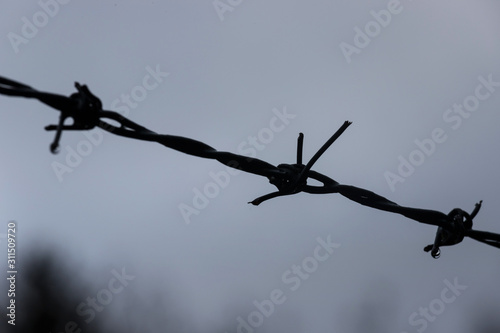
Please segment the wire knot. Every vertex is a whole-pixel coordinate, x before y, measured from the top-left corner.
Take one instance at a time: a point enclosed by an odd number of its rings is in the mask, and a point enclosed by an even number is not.
[[[92,93],[86,85],[81,85],[75,81],[75,85],[77,92],[70,95],[69,102],[59,109],[61,113],[58,125],[50,125],[45,127],[46,131],[56,130],[56,136],[50,147],[51,152],[55,154],[59,152],[59,143],[61,136],[63,130],[87,130],[92,129],[99,124],[100,118],[100,113],[102,110],[102,103],[100,99]],[[66,118],[71,118],[74,122],[70,125],[65,125]]]

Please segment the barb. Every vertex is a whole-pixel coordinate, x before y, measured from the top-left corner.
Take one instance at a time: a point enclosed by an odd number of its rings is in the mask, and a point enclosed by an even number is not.
[[[314,164],[322,155],[340,136],[353,122],[345,121],[343,125],[338,129],[316,153],[307,164],[300,174],[294,185],[300,184],[302,182],[307,178],[309,170],[311,169]]]
[[[99,113],[102,109],[102,103],[96,96],[92,94],[86,85],[75,84],[77,91],[69,97],[45,92],[40,92],[29,86],[0,76],[0,93],[5,95],[29,98],[35,98],[51,107],[56,109],[61,112],[58,125],[49,125],[44,128],[48,131],[56,130],[54,141],[50,144],[50,149],[52,153],[57,153],[59,144],[63,130],[88,130],[93,128],[99,123]],[[73,119],[73,125],[63,125],[68,117]]]
[[[299,133],[298,141],[297,146],[297,163],[298,165],[302,165],[303,146],[303,144],[304,137],[303,133]]]

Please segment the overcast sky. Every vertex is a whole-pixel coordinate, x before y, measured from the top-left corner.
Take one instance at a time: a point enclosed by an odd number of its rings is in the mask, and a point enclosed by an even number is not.
[[[217,1],[43,1],[33,2],[4,1],[0,22],[0,74],[42,90],[68,95],[74,92],[74,81],[86,84],[103,102],[105,108],[126,114],[130,119],[159,133],[185,136],[205,142],[216,149],[252,155],[274,164],[295,162],[297,135],[304,132],[304,161],[308,160],[346,119],[354,122],[312,168],[340,182],[369,189],[402,205],[448,212],[456,206],[470,212],[479,200],[485,201],[473,224],[479,230],[500,232],[498,213],[500,114],[500,42],[500,4],[496,1],[393,1],[272,1],[221,0]],[[0,233],[5,233],[10,220],[18,221],[18,250],[25,254],[34,246],[54,246],[92,282],[91,292],[95,296],[122,267],[135,278],[99,316],[121,315],[118,305],[136,292],[148,306],[155,307],[155,296],[164,298],[175,307],[156,306],[159,315],[177,315],[190,321],[190,332],[366,332],[361,320],[374,332],[438,332],[477,333],[473,328],[481,305],[497,314],[500,307],[500,251],[469,239],[456,246],[443,248],[439,261],[421,250],[434,240],[435,228],[396,215],[363,207],[341,196],[300,194],[275,199],[256,207],[246,203],[275,189],[265,178],[243,173],[231,173],[219,162],[189,156],[156,144],[117,137],[98,129],[88,132],[64,132],[58,156],[48,150],[54,134],[43,127],[58,122],[58,112],[36,101],[0,96],[0,152],[2,156],[0,179]],[[274,298],[273,310],[259,310],[255,302],[265,307]],[[135,319],[147,327],[146,318]]]

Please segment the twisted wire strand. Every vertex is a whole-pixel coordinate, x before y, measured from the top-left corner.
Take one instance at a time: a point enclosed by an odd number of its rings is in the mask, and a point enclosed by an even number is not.
[[[302,165],[302,132],[299,137],[297,157],[297,165],[282,164],[277,167],[259,159],[218,150],[202,142],[192,139],[179,136],[160,134],[134,122],[120,114],[113,111],[102,110],[102,105],[99,99],[90,92],[87,87],[75,84],[79,92],[68,97],[45,92],[41,92],[27,85],[0,76],[0,94],[29,98],[35,98],[61,112],[61,119],[56,137],[56,142],[62,130],[69,129],[76,129],[83,130],[92,128],[95,124],[85,124],[85,122],[97,119],[97,126],[113,134],[134,139],[159,143],[164,146],[193,156],[210,159],[214,159],[230,167],[261,176],[267,177],[274,185],[278,186],[279,191],[268,194],[249,202],[256,205],[275,197],[303,192],[314,194],[338,193],[351,200],[365,206],[380,210],[399,214],[422,223],[433,225],[446,229],[450,227],[450,216],[438,211],[401,206],[394,202],[373,192],[355,186],[340,184],[329,177],[312,170],[311,167],[328,148],[347,128],[352,123],[346,121],[318,151],[306,165]],[[468,229],[464,235],[489,245],[500,248],[500,234],[476,230]],[[84,122],[80,127],[64,127],[63,122],[66,117],[72,117],[76,121]],[[470,215],[463,211],[472,225],[472,220],[478,213],[481,203],[480,201]],[[322,186],[313,186],[306,184],[309,177],[322,183]],[[119,128],[104,120],[110,119],[120,123]],[[52,131],[57,127],[53,125],[45,128]],[[81,114],[82,112],[94,112],[90,115]],[[285,179],[286,186],[279,183]]]

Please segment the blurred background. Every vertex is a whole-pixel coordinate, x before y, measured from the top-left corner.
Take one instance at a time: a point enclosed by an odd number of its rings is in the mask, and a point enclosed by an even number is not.
[[[439,261],[421,250],[434,240],[435,228],[396,215],[367,208],[338,195],[297,195],[278,198],[256,207],[246,203],[275,189],[265,178],[231,171],[216,161],[197,158],[155,144],[118,137],[98,129],[87,132],[63,132],[60,154],[49,153],[54,134],[43,127],[58,122],[58,112],[36,101],[0,96],[0,247],[4,254],[0,267],[7,276],[7,223],[16,220],[17,304],[16,326],[20,332],[219,332],[425,332],[486,333],[500,332],[500,251],[467,238],[457,246],[443,249]],[[295,162],[297,135],[304,132],[304,161],[308,160],[346,119],[354,122],[312,168],[342,183],[367,188],[402,205],[448,212],[456,206],[470,212],[480,199],[484,205],[474,221],[474,228],[500,233],[500,226],[496,209],[499,198],[500,81],[499,60],[500,3],[493,1],[320,1],[119,1],[115,2],[44,0],[37,2],[4,1],[0,18],[0,75],[49,92],[71,95],[75,81],[86,84],[108,110],[115,110],[156,132],[191,137],[221,150],[254,156],[274,164]],[[7,327],[8,282],[1,278],[2,327]]]

